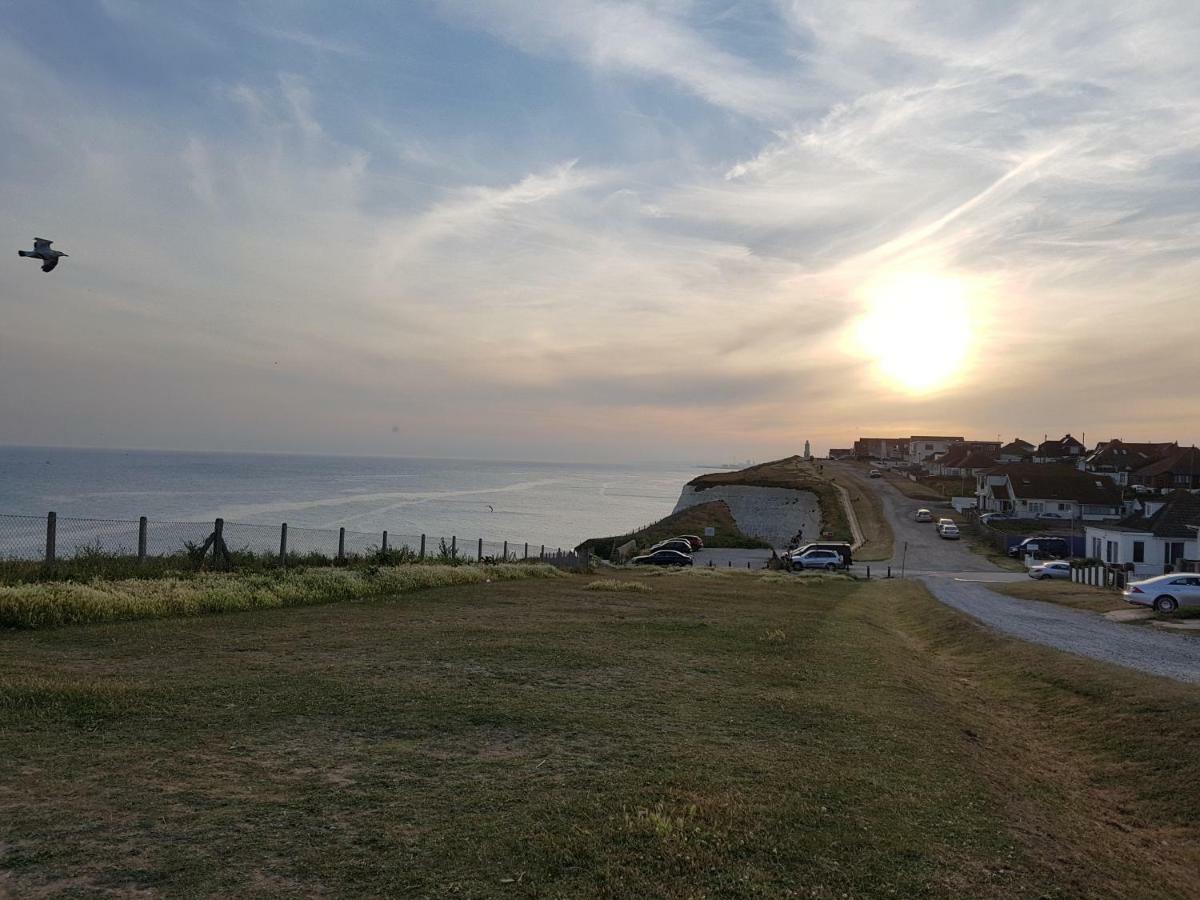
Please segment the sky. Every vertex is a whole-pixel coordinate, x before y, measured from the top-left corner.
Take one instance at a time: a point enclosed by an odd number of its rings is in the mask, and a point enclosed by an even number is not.
[[[1200,441],[1200,3],[1182,2],[860,2],[856,0],[352,0],[339,4],[290,0],[68,0],[29,16],[27,3],[0,1],[0,234],[11,258],[0,268],[0,443],[597,461],[758,459],[849,445],[858,435],[959,434],[974,437]],[[48,275],[15,254],[39,236],[71,255]]]

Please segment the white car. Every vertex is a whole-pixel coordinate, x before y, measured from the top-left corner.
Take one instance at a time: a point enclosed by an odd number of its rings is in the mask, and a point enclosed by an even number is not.
[[[1059,560],[1036,565],[1030,568],[1028,573],[1030,577],[1039,580],[1043,580],[1056,578],[1071,579],[1071,567],[1069,563]]]
[[[841,554],[831,550],[812,549],[795,555],[791,557],[791,562],[794,567],[805,569],[825,569],[831,571],[841,568],[844,564]]]
[[[1159,613],[1174,613],[1180,606],[1200,607],[1200,575],[1181,573],[1173,573],[1132,582],[1124,589],[1123,596],[1126,602],[1137,605],[1149,606]]]
[[[915,516],[915,521],[921,523],[933,522],[932,514],[929,509],[921,508],[916,511]]]
[[[959,529],[955,523],[951,522],[939,526],[938,532],[940,537],[947,540],[958,540],[960,536]]]
[[[943,528],[948,525],[955,526],[956,528],[956,523],[950,518],[943,517],[938,519],[936,525],[936,529],[940,535]]]

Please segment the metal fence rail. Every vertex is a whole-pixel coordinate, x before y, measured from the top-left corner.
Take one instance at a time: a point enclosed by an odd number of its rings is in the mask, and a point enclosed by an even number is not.
[[[0,560],[55,562],[92,554],[146,558],[195,553],[215,533],[219,533],[229,551],[281,557],[324,557],[334,561],[375,556],[382,551],[406,551],[417,558],[437,559],[447,555],[457,560],[471,562],[486,559],[514,561],[541,560],[569,566],[581,562],[573,552],[525,542],[420,534],[368,533],[343,529],[326,529],[227,522],[187,522],[153,521],[143,517],[138,521],[60,517],[52,511],[45,516],[0,514]]]

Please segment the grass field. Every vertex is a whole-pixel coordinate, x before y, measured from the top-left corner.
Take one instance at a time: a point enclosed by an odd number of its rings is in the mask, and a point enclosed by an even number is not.
[[[936,603],[915,583],[698,572],[637,575],[638,591],[595,589],[596,575],[446,587],[388,600],[0,634],[0,892],[20,896],[153,892],[181,895],[740,897],[1167,897],[1196,896],[1200,855],[1200,690],[1000,638]]]

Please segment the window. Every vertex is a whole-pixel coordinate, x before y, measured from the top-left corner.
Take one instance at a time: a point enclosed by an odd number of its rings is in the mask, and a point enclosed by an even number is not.
[[[1109,563],[1113,563],[1117,562],[1118,551],[1117,550],[1118,546],[1116,542],[1112,541],[1106,541],[1106,550],[1105,561]]]
[[[1097,537],[1092,539],[1092,551],[1091,556],[1095,559],[1099,559],[1101,554],[1101,539]]]
[[[1183,557],[1184,542],[1171,542],[1164,544],[1164,563],[1168,565],[1173,565]]]
[[[1069,504],[1065,503],[1058,503],[1058,509],[1061,513],[1069,510]]]
[[[1132,561],[1135,563],[1141,563],[1145,562],[1145,543],[1142,541],[1133,541],[1133,556]]]
[[[1035,513],[1042,513],[1044,505],[1041,501],[1030,501],[1028,504],[1029,511]]]

